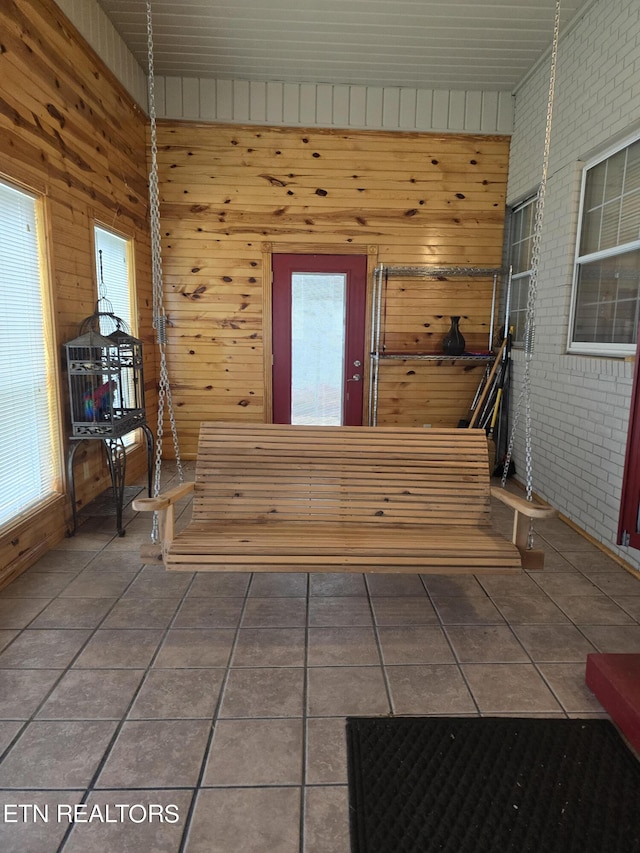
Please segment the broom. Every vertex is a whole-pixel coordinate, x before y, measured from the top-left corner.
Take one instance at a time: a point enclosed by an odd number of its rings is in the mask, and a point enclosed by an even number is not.
[[[508,401],[509,395],[510,361],[510,350],[512,329],[509,329],[509,352],[507,353],[505,366],[498,391],[498,395],[488,435],[490,442],[490,457],[492,452],[491,445],[493,445],[493,453],[494,463],[502,444],[503,433],[508,438],[509,406]],[[493,477],[502,477],[504,472],[504,465],[506,458],[506,452],[501,457],[501,462],[491,468]],[[510,459],[507,477],[512,477],[515,473],[515,463]],[[496,421],[498,426],[498,437],[494,440]],[[504,419],[503,416],[503,406],[504,408]]]

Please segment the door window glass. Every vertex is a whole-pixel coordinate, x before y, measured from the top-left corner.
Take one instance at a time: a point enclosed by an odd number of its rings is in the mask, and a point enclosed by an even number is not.
[[[291,424],[341,425],[344,375],[346,284],[346,275],[340,274],[294,273],[291,279],[292,322],[291,359]]]

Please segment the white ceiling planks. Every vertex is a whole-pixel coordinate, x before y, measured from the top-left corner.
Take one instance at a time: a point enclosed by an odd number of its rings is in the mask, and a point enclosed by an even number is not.
[[[155,73],[167,76],[367,86],[473,90],[512,90],[544,53],[552,41],[555,0],[348,0],[152,0]],[[141,66],[147,68],[146,0],[97,0]],[[562,28],[568,23],[593,0],[562,0]]]

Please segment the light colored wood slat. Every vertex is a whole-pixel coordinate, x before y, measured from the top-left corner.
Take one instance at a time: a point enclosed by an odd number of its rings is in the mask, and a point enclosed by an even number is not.
[[[520,567],[519,555],[516,550],[515,555],[497,551],[478,556],[478,554],[459,557],[451,552],[404,555],[391,554],[387,555],[356,554],[352,555],[311,554],[307,555],[278,553],[273,555],[241,554],[212,554],[205,549],[204,553],[172,553],[169,568],[180,562],[199,564],[199,571],[217,562],[234,565],[240,568],[243,564],[252,563],[272,566],[272,570],[277,571],[276,566],[290,564],[298,565],[298,571],[336,571],[336,567],[358,566],[363,567],[376,566],[412,566],[414,571],[421,572],[423,566],[439,566],[444,573],[450,567],[462,567],[469,571],[475,568]],[[361,567],[360,571],[370,571]]]
[[[233,265],[243,261],[237,256],[245,253],[249,263],[253,264],[252,253],[246,252],[244,241],[239,237],[234,239],[232,235],[225,241],[226,253],[218,248],[219,242],[211,236],[219,230],[214,222],[204,227],[194,220],[193,213],[187,206],[184,212],[193,216],[171,223],[171,230],[165,233],[163,245],[163,256],[172,261],[181,257],[187,261],[201,255],[207,258],[208,265],[214,270],[222,269],[224,275],[232,275]],[[471,249],[475,252],[495,259],[499,257],[501,240],[492,234],[493,226],[484,222],[462,228],[461,223],[452,221],[439,223],[437,233],[432,235],[428,243],[417,248],[406,245],[407,232],[398,229],[397,240],[392,247],[386,246],[385,258],[392,251],[400,253],[399,263],[405,263],[408,256],[416,257],[415,263],[428,264],[435,248],[448,251],[458,258]],[[188,285],[199,275],[183,267],[167,274],[164,279],[172,285]],[[321,239],[315,235],[310,235],[308,253],[312,253],[315,245]],[[394,235],[392,231],[385,235],[385,241]],[[347,253],[347,247],[341,247],[341,253]],[[229,254],[230,249],[234,249],[236,254]],[[482,266],[496,265],[491,262]],[[303,247],[296,246],[299,252]]]
[[[313,494],[319,499],[326,499],[324,495],[344,497],[348,495],[352,501],[357,501],[362,497],[370,498],[375,494],[379,494],[381,499],[397,500],[401,498],[406,502],[451,503],[457,503],[466,496],[475,503],[487,504],[486,486],[478,481],[463,482],[455,483],[447,490],[444,482],[441,487],[421,488],[422,483],[409,484],[402,495],[399,490],[393,490],[394,481],[383,482],[377,488],[363,480],[354,487],[340,489],[340,484],[323,487],[321,484],[315,483]],[[223,500],[228,500],[227,495],[233,496],[234,501],[270,498],[274,501],[278,495],[291,496],[311,494],[311,487],[302,481],[292,483],[285,478],[273,479],[271,485],[257,486],[251,481],[244,480],[232,482],[226,481],[219,485],[214,482],[207,486],[205,491],[200,485],[202,481],[196,481],[195,499],[203,506]]]
[[[473,470],[465,469],[463,463],[457,460],[443,462],[438,470],[433,470],[433,465],[428,459],[422,466],[418,463],[402,465],[404,457],[397,457],[398,466],[403,468],[394,478],[392,465],[377,464],[373,460],[369,466],[364,466],[356,459],[338,461],[332,470],[328,457],[319,458],[301,456],[301,461],[288,460],[282,456],[275,456],[270,460],[261,463],[255,450],[251,457],[247,462],[249,466],[258,465],[258,468],[246,467],[243,473],[238,474],[238,483],[251,481],[254,470],[256,474],[267,474],[277,480],[282,477],[287,480],[289,473],[312,477],[332,476],[337,483],[346,484],[356,475],[374,487],[381,474],[388,474],[387,479],[400,485],[433,483],[435,487],[440,483],[450,490],[452,482],[465,484],[475,482],[485,485],[486,469],[487,461],[485,457],[482,462],[472,462]],[[229,472],[229,468],[220,468],[220,476],[225,477]],[[198,477],[198,481],[206,485],[207,479]],[[241,457],[237,464],[244,464]],[[216,470],[212,463],[212,473]]]
[[[264,521],[265,517],[272,516],[271,520],[276,521],[285,516],[298,516],[313,520],[314,514],[320,520],[325,520],[329,515],[334,519],[346,520],[357,517],[367,522],[385,524],[389,521],[422,524],[433,524],[437,518],[443,519],[445,523],[451,524],[456,518],[460,524],[463,518],[488,521],[489,513],[484,507],[473,509],[460,509],[461,503],[447,507],[431,507],[427,505],[405,504],[394,504],[381,501],[370,506],[357,501],[346,507],[344,501],[337,500],[333,501],[306,500],[302,496],[298,501],[284,502],[275,500],[271,502],[246,500],[230,503],[221,502],[213,504],[194,503],[194,515],[198,520],[236,517],[248,521],[255,517]]]
[[[350,206],[356,204],[361,205],[368,211],[384,210],[384,200],[377,191],[371,192],[358,187],[342,186],[329,187],[323,176],[316,182],[316,186],[296,186],[295,190],[282,188],[277,190],[259,184],[252,187],[250,205],[243,204],[243,210],[258,211],[263,207],[271,209],[279,203],[286,204],[288,209],[294,212],[316,196],[319,182],[327,204]],[[390,202],[410,208],[418,206],[421,211],[440,210],[445,203],[453,210],[460,208],[490,208],[497,203],[504,203],[505,193],[502,184],[479,188],[474,184],[466,184],[464,193],[459,193],[459,188],[447,189],[439,186],[426,190],[413,190],[398,187],[387,191]],[[231,190],[200,182],[183,182],[178,185],[163,184],[162,202],[168,204],[183,203],[185,192],[196,204],[231,205],[245,196],[244,188],[237,187]]]
[[[442,453],[454,456],[464,452],[479,455],[486,443],[480,433],[456,430],[416,430],[397,428],[389,433],[390,428],[378,427],[373,428],[359,427],[328,427],[324,433],[316,433],[313,428],[298,427],[291,433],[271,429],[262,431],[258,428],[256,434],[247,433],[247,428],[257,426],[243,423],[227,425],[227,433],[221,432],[221,437],[209,438],[206,434],[200,438],[203,449],[225,446],[225,451],[241,446],[283,447],[299,446],[312,454],[317,447],[337,449],[344,447],[357,449],[364,448],[367,452],[385,447],[391,452],[401,451],[408,441],[411,446],[411,453],[421,451],[423,456]]]
[[[312,520],[314,515],[323,521],[328,517],[345,520],[357,516],[372,523],[402,522],[432,525],[437,517],[450,524],[456,520],[469,519],[488,521],[489,515],[488,509],[482,505],[470,509],[462,503],[462,494],[457,503],[431,505],[427,502],[394,503],[383,499],[376,502],[351,501],[349,507],[339,497],[322,499],[310,498],[301,495],[290,499],[242,499],[234,501],[194,502],[194,514],[198,520],[236,517],[250,521],[254,517],[264,518],[272,514],[274,522],[285,516],[306,517]]]
[[[246,539],[260,547],[268,547],[270,543],[286,542],[293,548],[304,551],[321,547],[329,552],[335,551],[339,546],[327,536],[327,527],[321,519],[301,520],[296,521],[274,521],[272,525],[257,521],[250,523],[242,521],[230,523],[222,522],[194,521],[176,537],[176,543],[214,541],[234,543]],[[375,528],[366,522],[342,522],[332,526],[336,539],[348,547],[353,545],[397,549],[400,542],[400,548],[426,548],[451,550],[451,531],[443,532],[438,525],[427,525],[420,523],[398,524],[392,531]],[[501,548],[507,552],[512,551],[512,545],[490,527],[474,528],[462,523],[456,526],[461,539],[457,550],[461,553],[468,552],[473,553],[479,547]],[[160,499],[146,499],[141,501],[157,501]]]
[[[407,148],[407,134],[398,134],[397,144],[384,150],[350,150],[348,146],[331,148],[325,140],[318,150],[296,151],[290,150],[281,167],[275,160],[275,151],[261,150],[248,154],[242,151],[226,150],[221,146],[215,145],[208,150],[191,146],[190,150],[178,153],[169,159],[160,147],[158,154],[158,163],[164,178],[168,172],[171,177],[177,170],[174,166],[185,161],[185,157],[189,156],[189,167],[208,163],[213,174],[228,164],[237,168],[240,164],[264,174],[274,174],[285,182],[290,174],[312,174],[325,175],[335,169],[341,172],[350,169],[363,180],[374,171],[372,167],[373,157],[385,174],[416,177],[428,170],[428,163],[419,159],[424,147],[418,143],[411,148]],[[439,164],[446,173],[471,174],[475,180],[485,170],[492,175],[501,172],[505,164],[504,154],[506,146],[502,145],[493,153],[483,153],[471,158],[476,160],[472,169],[469,157],[463,153],[450,154]],[[321,157],[314,158],[312,153],[321,153]],[[287,171],[287,166],[293,166],[294,172]],[[457,135],[456,142],[466,137]],[[377,133],[369,136],[376,138]],[[192,134],[194,142],[196,134]],[[321,163],[314,162],[321,159]]]
[[[334,167],[329,171],[322,173],[323,186],[330,189],[337,189],[349,186],[356,190],[400,191],[416,193],[429,192],[435,189],[455,194],[464,185],[480,191],[497,186],[502,187],[504,183],[504,170],[486,171],[479,175],[471,175],[462,171],[430,173],[425,172],[413,177],[413,181],[405,172],[382,171],[361,176],[354,176],[351,170]],[[199,166],[179,164],[171,170],[171,176],[165,183],[183,186],[183,174],[198,187],[204,186],[224,192],[229,190],[229,179],[233,180],[235,188],[243,189],[247,187],[261,186],[265,189],[281,186],[286,192],[317,188],[320,173],[298,169],[292,178],[278,169],[266,170],[254,167],[239,168],[228,164],[222,174],[211,175],[211,171]]]
[[[420,453],[423,458],[435,457],[440,453],[445,458],[464,458],[464,454],[477,459],[486,446],[486,442],[480,433],[456,430],[446,430],[430,429],[428,443],[424,443],[422,435],[415,431],[411,434],[399,432],[395,442],[387,442],[389,452],[402,454],[403,448],[409,447],[406,453]],[[357,452],[360,440],[366,447],[366,452],[376,452],[385,446],[385,439],[380,436],[373,436],[363,433],[361,440],[347,433],[334,439],[329,434],[325,436],[317,436],[312,432],[302,432],[302,428],[297,428],[300,436],[305,435],[304,442],[299,442],[297,433],[287,444],[286,437],[273,432],[263,434],[261,438],[248,438],[246,443],[274,452],[292,447],[304,448],[307,454],[320,453],[329,449],[336,450],[346,448],[345,452],[351,454]],[[242,432],[235,435],[231,434],[222,441],[214,441],[202,436],[200,443],[204,453],[214,453],[218,447],[226,452],[233,451],[235,447],[241,448]],[[315,441],[319,441],[319,450],[316,449]],[[377,426],[378,431],[386,428]],[[423,435],[428,430],[420,430]]]
[[[452,508],[459,506],[466,495],[461,490],[457,502],[453,500],[447,508],[438,494],[433,500],[411,501],[404,502],[382,497],[368,502],[346,494],[320,498],[301,493],[295,493],[291,496],[278,497],[274,496],[270,499],[268,495],[226,500],[215,497],[203,502],[196,497],[194,507],[198,517],[216,513],[225,514],[229,513],[256,514],[273,511],[314,512],[341,512],[346,515],[364,512],[368,515],[374,515],[379,510],[385,510],[385,516],[392,513],[415,514],[419,519],[437,514],[450,516]],[[468,515],[478,515],[486,510],[481,503],[481,509],[461,509],[455,514]],[[471,500],[472,495],[468,495],[466,499]]]
[[[239,455],[250,463],[252,456],[260,456],[261,460],[281,460],[285,462],[287,458],[297,458],[300,465],[305,459],[330,460],[336,459],[361,467],[368,465],[394,465],[403,461],[407,466],[419,468],[430,465],[435,468],[451,464],[465,465],[482,463],[486,454],[486,438],[482,454],[464,444],[465,439],[461,438],[459,452],[453,447],[440,446],[436,444],[430,449],[419,450],[416,445],[392,447],[385,453],[383,444],[371,445],[361,452],[355,443],[347,442],[342,446],[328,444],[318,448],[280,445],[270,442],[256,443],[243,453],[239,447],[232,442],[221,445],[213,445],[201,444],[201,456],[207,465],[214,464],[219,453],[226,453],[227,464],[233,464]],[[309,435],[309,442],[313,442],[313,437]]]
[[[322,163],[317,165],[319,178],[335,169],[342,171],[351,168],[364,179],[372,172],[372,158],[379,163],[384,172],[393,174],[419,176],[427,165],[419,160],[419,145],[414,146],[414,151],[403,150],[402,143],[395,148],[384,151],[361,150],[357,152],[343,148],[333,149],[323,148],[321,157]],[[228,164],[236,166],[240,164],[267,174],[273,174],[275,164],[276,175],[284,180],[292,173],[274,163],[274,155],[267,151],[256,152],[250,155],[243,152],[226,152],[217,148],[206,153],[191,149],[191,164],[210,163],[213,173]],[[495,174],[505,162],[504,147],[493,155],[487,153],[477,157],[474,171],[468,167],[472,164],[465,155],[449,156],[443,166],[455,173],[471,173],[474,178],[486,167],[489,174]],[[297,152],[290,152],[288,163],[301,170],[310,170],[314,161],[310,151],[301,155]],[[173,174],[176,170],[170,167],[184,159],[184,154],[172,163],[163,158],[159,163],[163,178],[167,173],[166,164]],[[404,144],[407,135],[398,134]]]
[[[308,157],[319,146],[336,149],[337,151],[371,149],[377,151],[388,150],[394,153],[397,149],[397,132],[383,131],[372,134],[365,131],[343,132],[332,129],[312,128],[301,128],[290,132],[284,127],[257,127],[249,125],[216,125],[216,138],[195,139],[190,127],[162,122],[170,131],[167,135],[167,147],[159,149],[159,157],[182,149],[185,154],[195,154],[201,150],[208,156],[210,144],[215,151],[221,148],[235,152],[240,144],[246,144],[257,150],[266,150],[269,156],[275,159],[278,151],[282,152],[291,149],[308,152]],[[450,143],[451,135],[428,134],[428,154],[432,157],[440,156],[450,159],[454,157],[475,158],[481,154],[501,153],[509,137],[467,134],[459,145],[452,147]],[[408,133],[403,135],[403,145],[409,153],[415,153],[416,145],[426,134]],[[439,165],[425,161],[422,165],[423,169]]]
[[[256,432],[256,438],[246,437],[245,424],[227,426],[227,434],[221,431],[220,436],[211,439],[203,433],[200,442],[203,454],[220,446],[227,452],[235,447],[251,450],[250,441],[259,450],[298,447],[308,456],[324,451],[367,454],[376,450],[384,452],[385,458],[403,453],[402,448],[410,446],[405,455],[419,452],[424,458],[442,453],[444,458],[449,457],[459,458],[466,453],[478,458],[486,449],[486,441],[480,433],[456,430],[432,430],[419,432],[398,430],[394,435],[395,443],[383,438],[382,428],[347,428],[329,428],[323,433],[317,433],[312,428],[296,427],[294,432],[288,433],[273,429]],[[350,434],[349,429],[356,430]]]
[[[400,401],[410,401],[414,403],[414,410],[417,412],[425,405],[430,403],[437,404],[439,412],[451,412],[458,411],[461,405],[459,401],[453,401],[450,403],[443,403],[437,389],[432,390],[428,392],[421,392],[420,388],[400,388],[388,389],[389,393],[389,400],[381,410],[388,411],[398,405]],[[477,386],[479,378],[468,384],[468,389],[470,393],[470,399],[467,401],[470,403]],[[442,388],[440,394],[445,393],[447,389],[446,382]]]
[[[238,487],[249,484],[255,479],[267,478],[271,483],[283,478],[286,483],[303,483],[311,478],[314,483],[326,481],[330,483],[356,485],[365,484],[369,489],[381,480],[385,480],[384,489],[397,484],[399,488],[425,488],[430,491],[436,490],[444,485],[444,489],[467,488],[477,482],[482,489],[486,488],[486,471],[487,459],[470,462],[471,468],[465,468],[460,461],[451,462],[452,470],[447,472],[446,465],[431,466],[428,461],[423,464],[404,465],[400,477],[394,469],[393,459],[386,463],[378,461],[365,465],[355,456],[350,460],[345,459],[337,465],[326,464],[320,458],[298,457],[289,460],[279,454],[265,460],[265,465],[260,467],[260,471],[254,473],[253,469],[259,462],[259,452],[255,449],[252,456],[238,459],[239,463],[245,465],[244,472],[235,474],[232,467],[236,459],[232,458],[219,464],[213,462],[200,469],[196,478],[203,489],[215,489],[217,483],[237,483]]]
[[[202,500],[215,500],[268,495],[272,497],[280,493],[287,495],[306,492],[312,493],[322,500],[325,495],[349,493],[356,497],[372,494],[372,481],[363,478],[349,479],[348,483],[337,482],[328,476],[315,478],[311,484],[308,476],[289,477],[277,479],[255,475],[241,480],[231,478],[199,480],[200,485],[206,483],[206,491],[202,488],[198,489]],[[408,487],[404,484],[398,485],[395,479],[387,485],[382,482],[378,491],[392,500],[410,501],[427,499],[432,502],[436,496],[443,502],[453,502],[458,499],[457,493],[462,494],[467,492],[467,483],[451,488],[443,481],[440,487],[422,482],[417,482]],[[486,492],[481,482],[469,484],[469,491],[481,495]]]
[[[345,500],[339,496],[321,498],[295,495],[290,498],[274,498],[270,501],[266,498],[243,498],[236,500],[194,503],[194,510],[198,518],[216,515],[224,516],[238,514],[249,517],[274,512],[281,514],[300,514],[317,513],[319,517],[328,514],[345,517],[361,514],[372,518],[380,512],[380,519],[396,516],[401,520],[403,515],[408,519],[415,518],[419,522],[426,520],[432,521],[435,516],[446,518],[452,518],[452,509],[457,509],[454,502],[447,506],[439,503],[434,505],[427,501],[397,502],[384,498],[374,501],[352,500],[349,506],[345,506]],[[463,516],[479,517],[485,510],[481,509],[467,509],[466,507],[454,513],[454,517]]]
[[[325,499],[311,498],[301,495],[288,500],[263,498],[262,500],[249,498],[226,502],[220,501],[204,503],[196,501],[193,508],[197,518],[238,515],[249,517],[272,513],[285,514],[289,513],[300,514],[317,513],[319,518],[324,514],[346,517],[361,514],[376,520],[377,513],[380,512],[380,519],[397,516],[400,521],[402,516],[414,518],[419,522],[432,521],[435,516],[452,518],[452,509],[456,509],[454,517],[465,516],[478,517],[485,512],[484,508],[478,509],[457,509],[454,502],[448,507],[438,505],[432,506],[427,502],[395,503],[381,498],[378,502],[350,501],[350,506],[345,506],[345,500],[338,497]],[[459,506],[463,496],[458,501]]]
[[[374,459],[368,464],[363,464],[355,455],[350,459],[345,457],[337,461],[335,467],[331,468],[331,459],[326,455],[320,457],[302,453],[297,461],[289,455],[268,452],[263,459],[259,459],[259,450],[254,450],[245,457],[237,456],[231,463],[245,464],[245,473],[237,475],[246,478],[256,465],[260,466],[257,470],[277,477],[279,471],[303,472],[312,471],[314,476],[326,472],[335,477],[345,478],[353,474],[361,474],[375,483],[378,474],[393,473],[393,461],[403,468],[396,480],[400,483],[402,476],[412,475],[423,480],[430,477],[439,477],[448,483],[452,477],[458,479],[462,474],[464,482],[468,477],[484,479],[483,469],[487,464],[487,457],[480,460],[472,460],[468,463],[471,467],[465,469],[463,460],[454,457],[446,458],[439,464],[430,459],[408,461],[406,457],[396,456],[391,463]],[[215,456],[207,466],[223,475],[229,469],[224,467],[216,468]]]
[[[320,474],[319,482],[315,480],[315,472],[307,472],[302,480],[299,476],[293,481],[281,472],[275,474],[261,487],[257,477],[242,477],[234,478],[226,477],[220,482],[215,478],[207,480],[196,477],[196,494],[198,498],[213,497],[226,492],[240,496],[258,492],[273,495],[279,491],[286,494],[308,491],[321,498],[324,492],[347,495],[354,499],[360,494],[367,495],[378,494],[388,497],[393,495],[432,500],[439,496],[456,496],[467,493],[474,498],[486,494],[487,485],[483,478],[458,478],[454,481],[449,481],[444,477],[432,483],[416,477],[411,481],[403,480],[401,484],[389,474],[384,482],[378,477],[366,478],[360,477],[354,486],[351,476],[342,474],[333,476],[333,482],[324,469]]]
[[[250,531],[245,535],[229,536],[222,527],[218,536],[190,532],[188,538],[180,535],[174,540],[172,551],[174,555],[184,554],[208,556],[212,552],[219,556],[236,554],[241,561],[242,557],[262,555],[266,557],[289,556],[324,556],[338,560],[343,556],[377,558],[392,556],[396,558],[418,556],[426,560],[440,558],[458,562],[472,560],[477,557],[487,558],[488,554],[514,559],[517,549],[506,541],[498,542],[482,535],[482,531],[470,534],[467,527],[451,528],[449,539],[442,536],[434,539],[423,531],[421,538],[416,532],[411,539],[409,528],[395,528],[395,537],[385,530],[382,537],[362,529],[362,525],[354,524],[362,532],[358,541],[341,534],[338,525],[333,525],[334,536],[328,539],[327,534],[314,540],[303,522],[283,522],[269,525],[268,535]],[[452,548],[451,537],[457,533],[465,542],[458,542],[456,549]],[[280,527],[284,528],[280,537],[274,536]]]
[[[517,550],[512,554],[495,550],[484,554],[454,555],[450,550],[437,553],[430,552],[407,554],[370,554],[366,553],[348,554],[335,554],[319,553],[315,554],[283,553],[279,548],[275,554],[262,554],[249,551],[243,554],[225,553],[211,553],[211,543],[204,543],[202,553],[188,551],[182,554],[172,550],[169,567],[180,562],[200,563],[201,569],[216,562],[231,564],[259,563],[275,567],[280,564],[292,563],[299,566],[299,570],[310,571],[309,566],[315,566],[314,571],[326,570],[336,571],[327,567],[390,565],[413,566],[415,571],[421,571],[421,566],[439,566],[444,570],[449,566],[464,566],[470,570],[474,567],[490,567],[507,566],[520,567],[520,560]]]
[[[328,438],[332,435],[340,436],[340,443],[351,437],[360,442],[366,439],[377,441],[385,434],[397,439],[402,437],[411,438],[421,441],[423,437],[411,429],[387,429],[376,427],[346,426],[340,427],[321,427],[310,425],[297,425],[293,429],[287,425],[275,424],[263,424],[259,428],[242,422],[214,422],[210,424],[203,422],[202,441],[219,441],[225,436],[235,438],[241,434],[253,431],[263,440],[280,435],[287,436],[290,441],[296,441],[297,436],[307,435]],[[429,442],[442,438],[446,443],[451,434],[451,430],[432,430],[429,434]],[[463,432],[454,440],[478,444],[479,440],[476,434]]]
[[[468,566],[436,564],[432,565],[395,563],[374,564],[370,563],[342,565],[336,568],[328,567],[325,562],[321,561],[316,564],[308,564],[303,567],[304,571],[316,572],[329,571],[344,573],[363,573],[403,574],[407,573],[461,575],[512,575],[521,573],[521,566],[492,563],[485,566]],[[184,562],[169,562],[166,567],[172,571],[192,573],[196,571],[215,572],[227,572],[236,571],[257,573],[286,572],[301,572],[301,567],[298,562],[271,564],[250,563],[232,564],[226,562],[197,564],[188,560]]]
[[[203,521],[208,519],[212,522],[239,522],[250,524],[257,519],[262,523],[282,523],[308,520],[339,524],[348,523],[356,523],[383,529],[405,525],[417,525],[432,526],[437,523],[444,529],[458,526],[464,523],[475,524],[483,528],[489,525],[488,514],[458,513],[452,518],[451,511],[430,513],[404,510],[396,512],[390,510],[379,517],[376,512],[354,511],[346,512],[332,507],[302,506],[300,507],[284,508],[282,511],[248,507],[246,512],[217,512],[209,514],[198,511],[198,519]]]

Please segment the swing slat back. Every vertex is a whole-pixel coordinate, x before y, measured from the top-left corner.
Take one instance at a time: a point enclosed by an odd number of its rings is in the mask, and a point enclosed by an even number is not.
[[[423,525],[456,526],[462,524],[489,525],[489,482],[486,439],[483,433],[468,431],[403,429],[387,427],[332,427],[204,423],[200,434],[193,513],[194,521],[238,521],[253,522],[310,520],[378,525]]]

